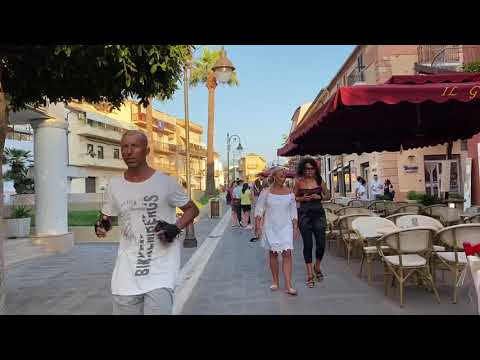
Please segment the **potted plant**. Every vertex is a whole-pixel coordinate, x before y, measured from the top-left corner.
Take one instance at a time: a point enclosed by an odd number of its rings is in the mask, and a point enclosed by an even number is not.
[[[17,238],[26,237],[30,235],[31,216],[31,210],[24,205],[15,206],[12,210],[11,217],[6,219],[6,230],[8,238]]]

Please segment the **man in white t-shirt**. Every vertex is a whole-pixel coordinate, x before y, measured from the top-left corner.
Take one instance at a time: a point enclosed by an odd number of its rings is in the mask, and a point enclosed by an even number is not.
[[[377,174],[374,174],[372,183],[370,184],[370,188],[371,200],[376,200],[377,198],[377,196],[383,195],[383,188],[384,190],[383,184],[379,182]]]
[[[105,202],[101,211],[102,217],[95,227],[97,237],[104,237],[111,227],[110,217],[118,216],[121,233],[117,258],[111,281],[111,286],[113,298],[114,314],[122,315],[161,314],[168,315],[172,313],[173,305],[173,292],[180,267],[180,256],[181,244],[176,235],[199,215],[198,209],[174,178],[157,171],[148,166],[146,159],[150,151],[147,138],[141,131],[127,131],[123,136],[121,142],[122,157],[128,168],[122,176],[112,177],[105,193]],[[183,216],[176,220],[176,206],[183,211]]]

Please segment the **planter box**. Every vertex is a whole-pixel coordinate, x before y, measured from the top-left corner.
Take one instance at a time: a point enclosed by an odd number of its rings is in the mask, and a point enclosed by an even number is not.
[[[30,236],[30,229],[31,219],[29,216],[28,218],[12,219],[5,219],[6,225],[6,232],[8,238],[22,238]]]

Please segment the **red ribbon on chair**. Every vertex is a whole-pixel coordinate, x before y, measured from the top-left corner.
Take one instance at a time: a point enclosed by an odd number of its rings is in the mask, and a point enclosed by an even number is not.
[[[474,246],[472,246],[470,242],[464,242],[463,245],[465,252],[466,255],[468,256],[478,254],[480,257],[480,244],[478,244]]]

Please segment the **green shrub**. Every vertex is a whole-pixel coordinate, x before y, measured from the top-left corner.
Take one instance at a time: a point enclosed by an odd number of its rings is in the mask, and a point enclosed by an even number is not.
[[[418,202],[425,206],[428,206],[442,203],[442,200],[436,196],[434,196],[426,194],[420,194],[422,195],[421,199],[418,200]]]
[[[31,217],[31,212],[33,211],[24,205],[17,205],[19,206],[15,206],[12,210],[11,218],[14,219],[26,218]]]
[[[415,191],[409,191],[407,194],[407,199],[410,200],[417,200],[421,199],[422,194],[418,193]]]

